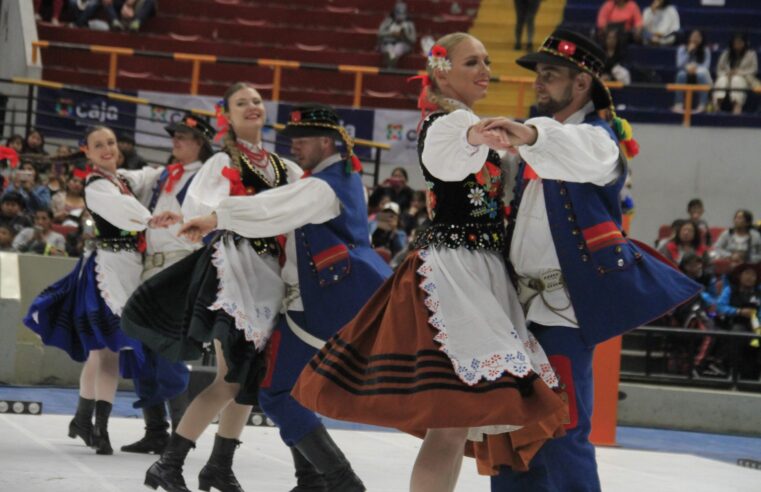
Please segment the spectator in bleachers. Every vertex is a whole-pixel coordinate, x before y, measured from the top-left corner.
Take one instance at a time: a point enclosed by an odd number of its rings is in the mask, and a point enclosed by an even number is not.
[[[13,149],[20,154],[23,152],[24,144],[24,137],[18,134],[11,135],[6,141],[5,146],[9,147]]]
[[[522,34],[524,26],[526,27],[527,37],[527,42],[525,46],[526,51],[533,51],[533,39],[535,27],[535,17],[539,8],[541,0],[514,0],[514,4],[516,13],[515,38],[515,50],[521,50],[523,46],[522,43]]]
[[[147,18],[155,13],[156,0],[69,0],[71,8],[75,13],[75,26],[80,27],[86,27],[91,19],[95,17],[100,9],[104,10],[111,29],[117,31],[125,29],[125,21],[131,31],[138,31]]]
[[[34,215],[34,227],[25,228],[17,234],[13,242],[14,249],[20,252],[27,252],[46,255],[57,256],[62,256],[66,254],[66,241],[63,235],[51,229],[53,217],[51,210],[37,210]]]
[[[32,225],[31,221],[25,214],[25,201],[22,195],[14,191],[7,191],[0,200],[0,224],[7,225],[13,229],[16,234],[23,229]]]
[[[27,135],[24,144],[22,151],[23,154],[37,154],[48,155],[44,148],[45,146],[45,141],[44,136],[39,130],[35,129],[31,129]]]
[[[678,12],[676,8],[669,4],[669,0],[653,0],[652,4],[644,10],[643,17],[643,38],[645,43],[653,45],[673,45],[676,40],[676,36],[680,29],[680,20]]]
[[[704,207],[702,200],[696,198],[691,200],[688,202],[687,209],[689,219],[697,225],[701,240],[701,243],[707,246],[711,246],[712,242],[712,239],[708,223],[703,219]]]
[[[734,332],[745,333],[752,333],[761,323],[761,267],[757,264],[743,263],[732,271],[729,278],[729,283],[723,290],[718,300],[717,308],[719,312],[727,317],[729,329]],[[740,378],[758,380],[761,366],[759,358],[761,351],[758,345],[746,340],[741,340],[736,342],[735,351],[732,355],[739,361],[739,368]]]
[[[114,0],[114,12],[118,11],[119,15],[118,24],[114,25],[116,29],[122,29],[126,28],[134,32],[139,31],[149,17],[155,15],[156,7],[156,0]]]
[[[55,157],[58,158],[63,158],[68,157],[74,154],[74,149],[68,145],[62,144],[60,145],[59,145],[56,151]]]
[[[606,53],[607,57],[603,70],[602,79],[606,81],[617,81],[627,85],[631,83],[631,76],[630,72],[623,64],[626,57],[626,45],[617,28],[610,28],[606,30],[603,47]]]
[[[0,252],[4,252],[15,251],[13,247],[13,241],[15,237],[15,232],[12,226],[4,223],[0,223]]]
[[[390,200],[398,204],[402,212],[406,211],[410,207],[413,191],[408,185],[408,173],[403,167],[397,167],[392,171],[391,176],[382,183],[381,186],[385,187]]]
[[[659,249],[662,254],[676,265],[680,263],[685,254],[691,253],[702,257],[707,252],[707,248],[701,241],[697,226],[692,220],[684,220],[676,230],[674,238]]]
[[[391,68],[396,66],[400,58],[411,51],[414,45],[416,38],[416,31],[414,23],[409,19],[407,11],[407,6],[404,2],[400,1],[395,4],[393,11],[382,22],[378,31],[378,41],[379,49],[383,57],[384,66]]]
[[[747,35],[737,32],[732,38],[728,47],[720,56],[717,67],[717,78],[714,88],[713,96],[715,107],[723,111],[730,111],[734,114],[741,114],[748,95],[744,90],[758,88],[761,84],[757,78],[758,68],[757,52],[749,46]]]
[[[45,185],[40,182],[38,173],[34,165],[29,162],[24,162],[14,174],[13,180],[7,187],[6,192],[14,191],[20,194],[25,201],[25,205],[26,209],[32,212],[49,208],[51,197],[50,191]]]
[[[387,202],[381,211],[376,214],[375,220],[369,222],[369,226],[371,238],[371,245],[375,248],[382,248],[389,251],[391,258],[405,247],[407,243],[407,237],[405,232],[399,228],[399,221],[400,209],[399,205],[394,202]]]
[[[659,230],[659,235],[655,242],[656,249],[660,250],[665,247],[667,243],[673,240],[676,235],[676,232],[681,226],[685,219],[675,219],[671,224],[668,229],[668,233],[663,233],[665,232]],[[662,230],[665,227],[661,227]]]
[[[597,24],[598,34],[602,37],[608,29],[616,28],[626,35],[626,41],[639,41],[641,37],[643,22],[640,8],[634,0],[606,0],[598,11]]]
[[[50,19],[51,23],[56,26],[60,24],[60,18],[63,8],[64,0],[53,0],[46,3],[52,3],[52,9]],[[42,21],[41,11],[43,0],[34,0],[35,17],[37,21]]]
[[[426,192],[418,190],[413,192],[409,208],[407,212],[402,214],[400,218],[400,224],[403,229],[411,239],[414,231],[419,228],[427,226],[430,221],[426,204]]]
[[[710,73],[711,54],[710,50],[706,45],[703,33],[698,30],[693,30],[690,34],[686,45],[681,45],[677,51],[677,70],[676,83],[683,84],[692,84],[709,85],[713,82]],[[697,92],[698,105],[694,112],[700,112],[704,111],[708,101],[708,92]],[[672,111],[679,112],[684,112],[684,92],[677,92],[675,96],[675,104]]]
[[[761,233],[752,228],[753,220],[753,214],[748,210],[741,209],[736,212],[733,221],[733,227],[724,231],[715,242],[714,250],[718,258],[728,258],[734,253],[738,253],[743,255],[744,261],[752,263],[756,263],[761,262]]]
[[[368,200],[368,220],[374,220],[375,216],[387,203],[391,201],[388,188],[379,186],[369,193]]]
[[[77,225],[80,217],[85,208],[84,193],[84,180],[81,174],[77,174],[76,171],[66,179],[66,191],[55,194],[52,198],[51,203],[51,208],[54,215],[55,222],[66,225]]]
[[[123,158],[123,163],[118,164],[119,169],[134,170],[141,169],[147,165],[147,163],[136,151],[134,138],[130,135],[126,134],[121,134],[118,139],[118,147]]]

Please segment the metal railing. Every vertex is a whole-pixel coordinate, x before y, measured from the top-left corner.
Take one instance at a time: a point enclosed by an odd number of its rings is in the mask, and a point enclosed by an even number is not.
[[[761,340],[761,334],[715,330],[704,330],[689,328],[680,328],[645,326],[624,335],[624,348],[622,352],[622,358],[644,357],[644,369],[640,371],[626,370],[622,359],[621,381],[653,383],[736,390],[761,391],[761,380],[740,377],[744,362],[741,348],[746,346],[754,340]],[[704,375],[696,371],[694,354],[699,350],[699,346],[706,337],[712,338],[714,344],[724,344],[721,351],[724,356],[726,375]],[[644,336],[644,349],[630,349],[626,347],[633,336]],[[677,359],[678,368],[668,368],[669,359]],[[755,363],[761,364],[761,359]]]

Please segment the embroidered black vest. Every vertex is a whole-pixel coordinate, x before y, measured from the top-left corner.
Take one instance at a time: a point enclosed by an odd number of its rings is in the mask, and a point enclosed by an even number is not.
[[[120,251],[139,251],[140,238],[142,234],[134,231],[128,231],[120,229],[95,212],[87,206],[85,192],[85,205],[95,224],[95,237],[92,241],[91,245],[98,249],[117,252]],[[127,181],[118,176],[108,176],[95,171],[87,177],[86,186],[104,178],[117,186],[122,194],[129,195],[133,195],[130,187]]]
[[[436,113],[426,118],[418,138],[418,153],[420,163],[427,187],[427,202],[432,224],[419,236],[415,243],[415,248],[423,248],[431,246],[445,246],[451,248],[484,249],[503,252],[505,243],[503,189],[503,175],[500,165],[499,155],[491,149],[481,170],[457,182],[442,181],[431,174],[424,165],[422,157],[427,132],[433,122],[447,113]]]
[[[280,157],[274,153],[269,153],[268,158],[270,163],[273,167],[275,176],[275,181],[271,183],[265,180],[265,176],[257,170],[254,164],[250,163],[245,156],[241,156],[241,166],[240,173],[242,183],[246,191],[246,195],[250,196],[263,191],[288,184],[288,173],[287,167]],[[258,255],[270,254],[274,256],[279,256],[281,252],[280,246],[275,237],[267,238],[254,238],[246,239]],[[234,234],[235,241],[244,240],[241,236]]]

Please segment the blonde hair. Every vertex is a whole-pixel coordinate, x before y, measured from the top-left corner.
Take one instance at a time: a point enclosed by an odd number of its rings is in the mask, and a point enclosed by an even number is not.
[[[456,110],[455,106],[448,102],[444,96],[442,95],[435,78],[434,69],[427,65],[426,70],[431,82],[431,85],[428,90],[427,95],[428,101],[434,104],[447,113]],[[463,41],[467,39],[477,39],[468,33],[460,32],[455,32],[446,35],[438,39],[435,44],[441,46],[447,50],[447,56],[451,61],[451,54],[455,47]]]

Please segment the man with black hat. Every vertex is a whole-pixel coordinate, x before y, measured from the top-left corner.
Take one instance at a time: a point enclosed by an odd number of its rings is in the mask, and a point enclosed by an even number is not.
[[[615,117],[611,97],[600,77],[606,56],[593,41],[577,33],[559,28],[546,39],[537,52],[520,57],[516,63],[537,73],[535,85],[538,111],[548,116],[529,119],[524,124],[503,117],[484,121],[485,128],[502,130],[523,159],[519,169],[511,213],[509,257],[530,328],[546,352],[560,380],[569,411],[565,437],[548,441],[533,459],[529,471],[521,474],[505,468],[492,482],[492,491],[600,491],[594,448],[589,441],[593,399],[592,357],[595,345],[651,321],[698,294],[700,286],[661,261],[646,246],[628,239],[622,231],[619,195],[626,178],[626,162],[618,143],[629,157],[637,152],[628,123]],[[604,109],[613,117],[610,123],[597,114]]]
[[[298,483],[293,492],[364,492],[365,487],[315,414],[298,403],[290,394],[296,380],[304,367],[330,337],[354,316],[392,271],[373,250],[369,242],[366,202],[357,159],[352,153],[353,143],[334,110],[326,106],[311,105],[295,108],[282,134],[291,138],[293,156],[304,172],[304,179],[248,197],[231,197],[222,201],[214,214],[189,221],[179,232],[196,240],[214,229],[231,230],[245,237],[264,237],[286,234],[285,259],[281,275],[287,287],[282,318],[271,336],[267,350],[267,371],[259,395],[259,404],[267,415],[278,425],[282,439],[292,450]],[[346,148],[346,159],[339,154],[335,140],[342,140]]]
[[[212,154],[211,141],[215,132],[212,126],[200,117],[188,112],[179,119],[164,128],[172,138],[172,156],[176,162],[163,168],[146,167],[135,171],[119,171],[129,182],[135,194],[152,213],[171,212],[179,214],[186,193],[196,173]],[[133,404],[137,408],[142,408],[146,426],[145,436],[133,444],[122,446],[121,451],[140,453],[161,453],[169,440],[166,406],[168,402],[172,428],[176,428],[188,404],[187,387],[189,376],[187,367],[182,363],[172,363],[144,347],[147,370],[133,378],[139,400]],[[175,225],[165,229],[152,229],[146,233],[146,247],[142,279],[144,281],[195,251],[199,246],[175,235],[179,226]]]

